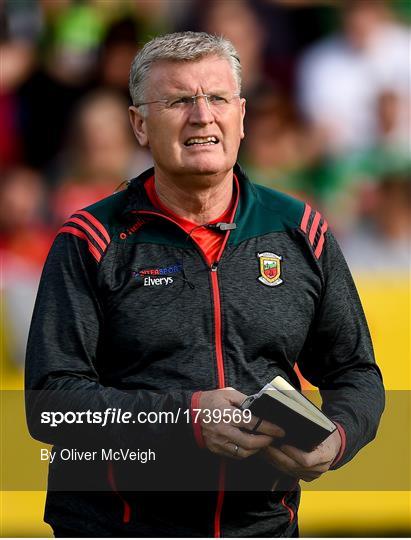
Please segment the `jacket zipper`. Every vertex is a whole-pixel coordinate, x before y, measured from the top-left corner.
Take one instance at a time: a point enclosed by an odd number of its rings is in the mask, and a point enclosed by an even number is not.
[[[222,343],[222,331],[221,308],[220,293],[217,273],[218,265],[217,261],[211,265],[211,279],[214,308],[214,326],[215,336],[216,358],[217,365],[218,385],[220,389],[225,387],[225,378]]]
[[[131,518],[131,509],[130,505],[127,501],[118,490],[116,484],[114,471],[114,467],[112,461],[108,465],[108,481],[111,488],[115,495],[119,498],[123,505],[123,516],[122,520],[124,524],[130,523]]]
[[[210,269],[212,292],[214,308],[214,321],[215,343],[217,370],[218,388],[221,389],[225,387],[225,377],[223,353],[222,336],[221,303],[220,291],[217,272],[219,263],[227,243],[231,231],[227,229],[224,239],[217,256],[216,261],[209,266],[204,252],[194,239],[192,239],[201,253],[205,262]],[[218,493],[215,513],[214,518],[214,538],[221,538],[221,514],[224,501],[225,491],[225,459],[222,458],[220,464],[218,489]],[[179,224],[173,219],[163,214],[157,212],[140,210],[134,213],[153,215],[163,218],[173,223],[178,227],[185,232]],[[237,191],[232,213],[230,217],[230,222],[233,221],[238,205],[239,199],[239,188],[237,182]]]
[[[281,501],[282,506],[286,508],[288,510],[290,518],[289,521],[290,525],[293,522],[295,515],[294,511],[288,503],[287,505],[286,498],[289,495],[290,491],[288,491],[283,497]]]
[[[219,263],[228,240],[230,230],[228,230],[221,246],[216,260],[211,266],[211,278],[214,307],[215,339],[216,355],[217,366],[218,384],[220,389],[226,387],[225,377],[222,338],[221,298],[217,272]],[[221,538],[221,516],[225,493],[226,462],[223,457],[220,462],[218,493],[214,521],[214,538]],[[237,188],[237,194],[232,214],[229,221],[232,222],[238,205],[239,191]]]

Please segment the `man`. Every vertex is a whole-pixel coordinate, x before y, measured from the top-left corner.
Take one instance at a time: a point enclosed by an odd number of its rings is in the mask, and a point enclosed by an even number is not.
[[[69,475],[73,493],[57,492],[62,464],[50,468],[46,518],[57,536],[297,536],[298,479],[311,480],[351,459],[375,434],[384,400],[380,374],[375,364],[365,319],[346,264],[321,215],[295,199],[251,184],[235,161],[243,132],[245,101],[241,97],[240,63],[231,42],[203,33],[185,32],[155,38],[135,57],[130,74],[130,90],[134,105],[130,109],[131,124],[140,144],[151,149],[155,167],[130,182],[127,189],[73,215],[58,233],[43,274],[29,340],[27,361],[28,421],[33,436],[60,446],[69,446],[81,424],[54,431],[37,423],[41,410],[81,411],[114,408],[134,413],[183,413],[175,424],[157,423],[108,429],[107,441],[116,439],[121,447],[157,445],[159,458],[154,468],[138,470],[110,463],[108,480],[114,493],[86,493],[89,473]],[[303,374],[322,390],[325,412],[339,428],[311,453],[280,443],[287,432],[270,423],[234,419],[243,400],[278,374],[299,386],[294,367],[296,360]],[[209,421],[215,411],[227,414],[224,422]],[[287,491],[271,491],[284,478]]]

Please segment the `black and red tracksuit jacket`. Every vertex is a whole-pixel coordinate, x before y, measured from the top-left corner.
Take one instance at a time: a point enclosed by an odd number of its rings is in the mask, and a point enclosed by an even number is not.
[[[340,250],[322,215],[299,200],[251,183],[237,164],[234,170],[240,184],[234,214],[235,229],[226,231],[222,250],[212,266],[207,265],[196,243],[174,222],[151,205],[144,188],[144,181],[154,173],[152,169],[131,181],[126,189],[72,215],[57,234],[43,271],[28,341],[26,371],[28,425],[33,437],[61,448],[97,446],[131,448],[158,448],[156,464],[55,462],[50,467],[45,519],[55,529],[85,536],[228,536],[290,536],[296,529],[299,492],[292,480],[279,491],[270,491],[279,473],[257,455],[241,461],[220,458],[197,444],[198,429],[183,413],[176,424],[159,423],[123,426],[113,425],[90,432],[82,424],[49,427],[39,422],[41,411],[78,411],[114,408],[132,412],[187,411],[197,392],[231,386],[248,395],[256,392],[278,373],[299,388],[295,367],[321,392],[324,412],[338,424],[344,442],[334,468],[343,465],[374,437],[385,402],[380,372],[375,363],[369,332],[356,289]]]

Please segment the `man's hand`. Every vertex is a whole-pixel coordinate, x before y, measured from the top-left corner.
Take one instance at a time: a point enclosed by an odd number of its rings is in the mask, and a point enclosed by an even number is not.
[[[263,450],[264,457],[278,469],[290,476],[309,482],[321,476],[324,472],[328,471],[339,451],[341,446],[341,437],[337,429],[316,448],[309,453],[288,445],[284,445],[279,448],[268,447]]]
[[[244,432],[244,428],[251,432],[258,421],[257,417],[251,416],[251,422],[243,420],[237,423],[234,419],[238,418],[239,407],[247,396],[232,388],[223,389],[203,392],[200,397],[199,408],[203,411],[212,411],[218,409],[226,414],[226,419],[232,419],[228,422],[208,422],[207,415],[202,412],[199,416],[203,438],[207,448],[212,452],[220,455],[236,459],[244,459],[269,446],[272,442],[274,437],[284,437],[284,430],[263,420],[258,427],[258,434],[252,434]],[[236,411],[236,415],[232,414]]]

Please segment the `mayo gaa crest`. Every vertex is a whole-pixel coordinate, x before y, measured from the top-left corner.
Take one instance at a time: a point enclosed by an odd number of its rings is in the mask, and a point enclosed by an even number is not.
[[[264,252],[262,253],[256,253],[259,259],[260,265],[260,274],[261,274],[258,278],[259,281],[264,284],[271,287],[279,285],[284,281],[280,279],[281,271],[281,263],[282,257],[270,252]]]

